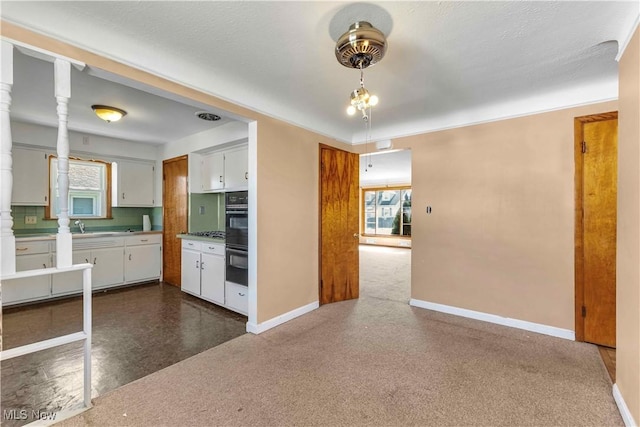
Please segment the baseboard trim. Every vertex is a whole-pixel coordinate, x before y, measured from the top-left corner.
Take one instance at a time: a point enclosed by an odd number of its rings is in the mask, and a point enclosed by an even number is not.
[[[636,427],[639,425],[635,421],[622,395],[621,394],[617,384],[614,384],[612,390],[613,396],[626,427]]]
[[[473,319],[501,325],[525,330],[551,336],[575,341],[575,332],[570,330],[555,327],[511,318],[508,318],[492,314],[465,309],[416,299],[411,299],[409,303],[411,306],[445,313]]]
[[[319,308],[319,300],[275,317],[259,324],[248,322],[246,326],[247,333],[259,334],[282,324],[302,315],[306,314],[318,308]]]

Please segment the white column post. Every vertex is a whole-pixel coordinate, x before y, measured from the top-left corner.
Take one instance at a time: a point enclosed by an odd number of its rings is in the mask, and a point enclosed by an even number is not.
[[[1,45],[0,98],[0,276],[12,274],[16,272],[16,264],[15,237],[13,233],[13,220],[11,212],[11,204],[13,183],[12,162],[12,138],[10,120],[11,92],[13,83],[13,44],[2,40]]]
[[[58,177],[57,175],[59,197],[58,204],[60,208],[60,212],[58,216],[58,222],[59,226],[56,238],[57,248],[57,267],[60,268],[72,266],[72,238],[69,225],[68,197],[69,187],[69,139],[67,126],[68,122],[68,104],[71,93],[71,75],[70,62],[57,58],[54,62],[55,92],[57,103],[58,125],[57,150],[58,160]]]

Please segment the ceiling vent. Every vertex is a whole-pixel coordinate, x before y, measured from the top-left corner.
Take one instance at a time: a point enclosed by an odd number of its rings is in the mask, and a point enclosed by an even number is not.
[[[335,53],[337,60],[344,66],[349,68],[364,69],[378,62],[384,57],[387,46],[386,39],[383,33],[368,22],[364,21],[360,21],[351,25],[348,31],[337,40]]]
[[[195,113],[196,116],[201,119],[207,121],[216,121],[221,120],[221,117],[215,114],[208,112],[202,111],[200,111]]]

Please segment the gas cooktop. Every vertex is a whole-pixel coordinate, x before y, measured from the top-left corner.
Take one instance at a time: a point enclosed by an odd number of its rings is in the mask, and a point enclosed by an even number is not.
[[[225,239],[225,232],[223,231],[203,231],[199,232],[192,232],[188,233],[188,235],[212,238]]]

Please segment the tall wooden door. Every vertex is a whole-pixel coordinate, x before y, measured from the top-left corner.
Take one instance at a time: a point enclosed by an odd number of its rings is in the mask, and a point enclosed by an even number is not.
[[[177,234],[188,232],[188,160],[187,155],[163,161],[163,281],[176,286],[181,286],[181,240],[176,237]]]
[[[599,115],[576,118],[576,212],[576,339],[611,347],[616,346],[616,233],[617,211],[617,112]]]
[[[320,303],[323,304],[357,298],[359,294],[359,155],[327,146],[321,144],[320,152]]]

